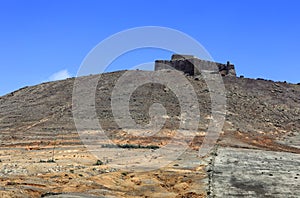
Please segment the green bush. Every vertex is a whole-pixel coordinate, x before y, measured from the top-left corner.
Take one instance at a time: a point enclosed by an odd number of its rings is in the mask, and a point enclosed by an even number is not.
[[[94,164],[98,166],[99,165],[103,165],[103,162],[100,160],[96,160],[98,161]]]

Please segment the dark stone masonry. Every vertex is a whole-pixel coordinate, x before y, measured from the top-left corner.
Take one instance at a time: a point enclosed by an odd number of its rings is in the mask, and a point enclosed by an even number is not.
[[[229,61],[225,64],[214,62],[203,60],[200,59],[191,55],[187,55],[173,54],[171,58],[171,60],[156,60],[155,63],[155,71],[160,70],[166,69],[170,69],[174,68],[175,69],[183,72],[186,74],[193,76],[199,75],[201,74],[200,69],[203,71],[218,72],[223,76],[236,76],[236,73],[234,65],[229,62]]]

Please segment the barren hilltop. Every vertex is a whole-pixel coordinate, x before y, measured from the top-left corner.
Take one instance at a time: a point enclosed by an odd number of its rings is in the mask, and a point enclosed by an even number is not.
[[[0,197],[299,197],[300,193],[300,94],[300,85],[257,79],[240,78],[226,74],[223,78],[226,94],[226,119],[218,141],[210,155],[200,158],[196,154],[205,136],[210,119],[211,103],[210,92],[205,82],[201,77],[191,76],[186,77],[194,89],[197,96],[201,115],[198,131],[194,131],[195,135],[188,148],[178,159],[159,169],[150,171],[140,172],[115,168],[110,165],[115,160],[108,157],[96,158],[83,144],[76,130],[72,112],[72,98],[74,78],[37,85],[23,88],[0,98],[0,136],[1,140],[0,159]],[[121,71],[97,75],[80,77],[82,81],[88,82],[99,78],[95,100],[95,108],[99,122],[116,147],[107,145],[104,149],[108,152],[115,149],[134,150],[141,152],[155,151],[168,143],[180,125],[180,106],[175,94],[165,86],[153,83],[145,84],[134,91],[130,97],[129,108],[131,115],[135,122],[144,125],[150,123],[149,109],[153,103],[160,103],[165,107],[167,115],[165,124],[159,133],[152,136],[140,137],[125,133],[114,120],[111,105],[111,95],[116,82],[127,71]],[[166,69],[161,71],[135,71],[149,75],[158,72],[168,72]],[[99,129],[89,128],[91,133]]]

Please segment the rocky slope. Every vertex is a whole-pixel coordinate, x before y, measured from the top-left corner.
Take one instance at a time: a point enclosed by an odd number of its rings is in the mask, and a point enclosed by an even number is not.
[[[226,90],[227,105],[226,110],[226,120],[214,153],[207,158],[199,159],[199,164],[191,169],[181,165],[193,160],[192,155],[187,155],[186,160],[177,161],[169,166],[156,171],[147,173],[121,172],[109,167],[109,163],[95,167],[96,158],[82,147],[82,143],[77,134],[72,115],[72,97],[74,78],[61,81],[45,83],[36,86],[26,87],[0,98],[0,135],[1,141],[0,164],[1,168],[0,195],[10,197],[20,197],[24,196],[23,192],[30,197],[47,196],[64,193],[77,193],[108,197],[178,197],[195,197],[214,196],[218,197],[245,196],[283,196],[289,190],[287,185],[283,191],[274,182],[281,178],[286,182],[288,173],[282,170],[288,167],[296,179],[298,172],[294,168],[300,165],[299,157],[300,107],[300,85],[286,83],[225,76],[223,79]],[[169,138],[168,134],[179,127],[180,117],[180,106],[175,94],[163,85],[148,83],[135,90],[131,96],[129,104],[132,118],[139,124],[149,124],[149,108],[154,103],[160,103],[165,107],[168,117],[162,130],[165,137],[148,137],[138,138],[125,134],[114,120],[111,108],[111,94],[116,83],[125,71],[102,74],[96,90],[95,107],[100,124],[114,141],[119,144],[129,143],[135,145],[164,145]],[[201,116],[198,133],[205,132],[208,126],[211,104],[209,89],[203,79],[187,76],[197,95]],[[253,149],[262,152],[260,156],[264,156],[266,151],[271,152],[268,156],[280,156],[283,151],[288,158],[282,161],[282,167],[278,171],[283,173],[275,178],[255,177],[264,168],[258,165],[257,161],[253,161],[251,155]],[[243,166],[257,166],[258,172],[251,173],[249,181],[239,175],[231,174],[235,163],[228,163],[230,168],[223,167],[222,160],[233,160],[237,159],[235,152],[242,160],[244,155],[249,155],[247,159],[249,163]],[[299,180],[295,179],[289,183],[293,192],[288,196],[296,198],[300,186]],[[195,153],[203,139],[203,135],[197,135],[190,145],[191,152]],[[273,171],[277,162],[270,161],[269,165],[264,167],[268,173]],[[220,180],[228,181],[226,192],[221,190]],[[80,77],[85,81],[97,79],[98,75]],[[230,154],[228,158],[226,147],[231,147]],[[50,158],[54,159],[55,163],[46,163]],[[26,174],[31,176],[30,182],[26,178]],[[266,185],[273,185],[275,188],[266,188]],[[295,160],[291,164],[289,156]],[[139,71],[150,75],[151,72]],[[254,190],[258,184],[260,190]],[[245,186],[251,182],[255,184]],[[47,180],[48,184],[42,184]],[[267,180],[263,183],[258,181]],[[52,156],[53,151],[56,155]]]

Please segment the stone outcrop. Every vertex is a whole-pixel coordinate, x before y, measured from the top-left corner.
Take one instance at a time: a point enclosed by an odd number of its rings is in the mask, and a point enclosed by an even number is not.
[[[188,75],[194,76],[202,74],[201,73],[201,71],[218,72],[223,76],[236,76],[235,66],[228,61],[226,64],[203,60],[191,55],[187,55],[173,54],[171,58],[171,60],[156,60],[155,63],[155,71],[160,70],[166,69],[170,69],[174,68],[175,69],[183,72]]]

